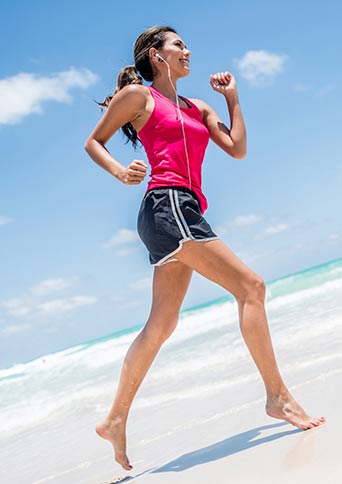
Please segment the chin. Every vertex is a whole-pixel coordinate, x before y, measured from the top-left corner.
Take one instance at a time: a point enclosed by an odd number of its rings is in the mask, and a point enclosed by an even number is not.
[[[181,77],[187,77],[190,73],[190,69],[186,70],[188,71],[182,71]]]

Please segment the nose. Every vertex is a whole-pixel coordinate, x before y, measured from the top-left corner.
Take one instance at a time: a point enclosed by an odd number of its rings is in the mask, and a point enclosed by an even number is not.
[[[186,57],[190,57],[191,55],[191,51],[190,50],[185,48],[184,51],[184,55],[185,53]]]

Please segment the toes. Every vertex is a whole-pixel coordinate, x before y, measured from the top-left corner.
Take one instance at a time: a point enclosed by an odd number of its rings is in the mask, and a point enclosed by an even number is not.
[[[322,424],[325,420],[324,416],[319,419],[312,420],[306,425],[306,429],[310,429],[316,427],[317,427]]]
[[[325,422],[325,418],[324,417],[320,417],[322,418],[316,419],[313,421],[312,422],[315,426],[319,426],[320,425],[324,422]]]
[[[134,467],[131,465],[130,465],[129,461],[126,455],[118,457],[116,454],[115,458],[116,462],[117,462],[126,470],[130,470]]]
[[[134,467],[131,465],[130,465],[128,461],[123,466],[126,470],[130,470]]]
[[[298,427],[304,430],[308,430],[313,429],[315,425],[314,424],[312,421],[310,422],[303,422],[303,424],[299,426]]]

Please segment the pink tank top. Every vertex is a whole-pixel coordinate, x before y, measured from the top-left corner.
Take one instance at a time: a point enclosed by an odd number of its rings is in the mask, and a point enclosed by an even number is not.
[[[182,186],[191,189],[198,197],[202,215],[209,205],[201,189],[201,169],[206,148],[209,141],[209,131],[203,122],[200,110],[191,102],[187,98],[183,98],[190,107],[186,108],[180,107],[184,121],[184,127],[190,170],[190,181],[181,121],[178,118],[178,110],[176,105],[152,86],[148,86],[155,102],[153,111],[145,124],[137,134],[143,144],[152,169],[146,192],[154,188],[169,186]]]

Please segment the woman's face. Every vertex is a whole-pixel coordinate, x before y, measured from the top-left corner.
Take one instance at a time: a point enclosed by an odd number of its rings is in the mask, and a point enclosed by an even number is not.
[[[187,49],[182,39],[176,34],[172,32],[167,32],[163,48],[158,50],[158,53],[167,61],[170,66],[171,70],[179,75],[179,77],[183,77],[188,75],[190,71],[190,66],[189,66],[191,51]]]

